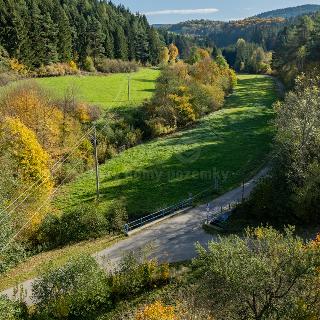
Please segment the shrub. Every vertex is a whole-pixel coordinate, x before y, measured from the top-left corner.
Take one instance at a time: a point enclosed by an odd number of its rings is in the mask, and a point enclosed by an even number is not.
[[[9,62],[11,70],[17,72],[19,74],[26,76],[29,72],[28,68],[23,64],[21,63],[16,59],[10,59]]]
[[[175,313],[175,308],[172,306],[168,306],[164,305],[161,301],[157,301],[151,304],[147,305],[146,305],[141,309],[143,310],[138,311],[135,317],[135,320],[178,320],[178,318]]]
[[[27,309],[25,305],[19,302],[14,301],[10,301],[10,300],[2,296],[0,296],[0,319],[3,320],[23,320],[27,319]]]
[[[151,101],[150,101],[143,106],[146,114],[145,119],[146,126],[149,130],[147,136],[155,137],[175,130],[191,123],[208,113],[220,109],[223,105],[225,96],[231,92],[236,82],[236,78],[234,73],[227,64],[223,65],[219,65],[211,59],[206,51],[203,51],[203,58],[191,66],[181,61],[166,67],[157,81],[156,88],[156,92]]]
[[[167,283],[170,277],[170,272],[167,265],[160,266],[156,260],[152,259],[148,259],[148,248],[146,248],[137,252],[131,252],[123,257],[118,270],[114,271],[112,275],[112,291],[115,299],[122,299],[126,297],[138,294],[151,289],[159,285]]]
[[[85,71],[90,72],[96,72],[96,70],[94,64],[94,63],[91,57],[87,56],[86,58],[83,66]]]
[[[37,316],[41,319],[81,319],[85,320],[94,318],[98,311],[109,308],[111,304],[110,294],[111,292],[106,273],[102,270],[94,259],[88,255],[76,258],[70,259],[67,264],[59,268],[48,267],[40,276],[39,280],[36,280],[33,286],[33,293],[34,297],[37,302],[36,309]]]
[[[52,214],[46,216],[40,227],[38,241],[48,247],[55,247],[74,242],[100,237],[109,231],[108,223],[102,209],[97,206],[90,204],[84,204],[68,212],[64,212],[60,217]]]
[[[134,72],[138,71],[139,67],[138,63],[134,61],[127,61],[111,59],[103,59],[97,62],[97,69],[99,72],[106,73],[127,73]]]
[[[128,215],[125,206],[120,203],[114,203],[108,211],[107,215],[106,215],[108,223],[109,232],[114,232],[118,233],[123,231],[123,227],[125,223],[126,223],[128,219]]]
[[[11,82],[19,80],[23,77],[17,73],[13,72],[2,72],[4,73],[0,73],[0,87],[5,86]]]
[[[35,75],[39,77],[52,77],[68,75],[75,75],[79,74],[79,71],[75,63],[73,61],[69,63],[58,63],[50,64],[45,66],[43,65],[35,71]]]

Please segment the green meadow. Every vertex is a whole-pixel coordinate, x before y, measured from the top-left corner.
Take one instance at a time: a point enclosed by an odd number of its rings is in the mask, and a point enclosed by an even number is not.
[[[272,78],[262,76],[240,75],[238,83],[234,93],[227,99],[223,109],[204,118],[188,129],[138,146],[123,152],[100,167],[101,183],[101,202],[107,205],[115,201],[121,201],[127,206],[130,217],[137,217],[173,204],[188,197],[189,193],[196,194],[211,186],[218,176],[221,186],[219,192],[222,193],[236,186],[256,173],[266,160],[272,143],[273,135],[272,120],[274,116],[272,105],[276,98],[275,84]],[[55,204],[59,209],[67,210],[84,202],[95,201],[95,176],[93,171],[89,171],[81,176],[75,181],[65,186],[55,200]]]
[[[105,109],[140,105],[145,99],[149,99],[152,95],[155,89],[155,81],[160,74],[159,70],[148,68],[141,68],[137,73],[125,74],[121,73],[117,74],[100,75],[52,77],[48,78],[39,78],[35,80],[40,85],[57,95],[61,97],[68,88],[74,88],[78,99],[87,103],[100,106]],[[130,77],[130,101],[128,95],[128,83]]]

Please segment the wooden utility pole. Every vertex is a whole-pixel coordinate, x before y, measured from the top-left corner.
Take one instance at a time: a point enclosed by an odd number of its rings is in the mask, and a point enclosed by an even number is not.
[[[244,200],[245,186],[245,181],[243,181],[242,184],[242,203]]]
[[[97,137],[96,124],[94,127],[94,148],[95,160],[95,164],[96,182],[96,196],[98,200],[100,196],[100,188],[99,171],[98,154],[97,145],[98,145],[97,141]]]
[[[128,101],[132,100],[131,99],[131,91],[130,93],[131,89],[131,77],[132,76],[128,75]]]

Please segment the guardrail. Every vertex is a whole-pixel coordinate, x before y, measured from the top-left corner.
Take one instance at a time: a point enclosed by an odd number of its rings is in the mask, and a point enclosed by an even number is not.
[[[192,203],[193,197],[191,197],[186,200],[182,201],[177,204],[161,210],[146,216],[140,218],[125,224],[124,228],[124,232],[127,234],[131,231],[140,227],[148,223],[150,223],[160,219],[173,213],[179,210],[181,210],[192,206]]]
[[[207,208],[207,215],[206,222],[207,224],[216,219],[217,219],[224,214],[231,211],[237,207],[243,200],[238,200],[230,203],[228,205],[222,206],[215,208],[215,210],[211,211],[209,205]]]

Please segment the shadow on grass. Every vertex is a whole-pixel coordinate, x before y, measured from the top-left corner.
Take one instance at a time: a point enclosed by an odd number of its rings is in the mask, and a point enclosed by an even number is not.
[[[174,147],[180,150],[164,161],[160,159],[147,166],[142,167],[137,170],[130,170],[118,173],[108,172],[108,164],[101,173],[101,202],[108,202],[122,200],[127,207],[131,218],[140,216],[173,204],[188,197],[189,193],[196,194],[213,185],[218,179],[223,191],[240,182],[252,172],[263,160],[270,148],[272,134],[270,130],[261,130],[261,126],[265,125],[270,118],[270,114],[261,113],[256,118],[246,117],[237,120],[221,119],[218,139],[210,134],[210,127],[205,126],[184,132],[177,136],[173,136],[159,141],[156,148],[169,148]],[[78,201],[89,201],[95,198],[94,188],[87,191],[78,196]],[[235,126],[239,127],[239,130],[235,130]],[[187,147],[183,151],[183,146]]]
[[[196,194],[213,185],[218,177],[222,192],[239,184],[256,170],[261,164],[270,150],[273,133],[269,123],[273,116],[272,110],[269,108],[274,100],[274,95],[270,89],[272,83],[263,78],[240,80],[236,93],[227,100],[227,108],[205,118],[195,127],[161,139],[140,146],[136,155],[129,150],[110,161],[105,165],[101,167],[101,202],[123,201],[127,208],[130,218],[141,216],[178,202],[188,197],[189,193]],[[92,201],[95,197],[94,175],[91,177],[82,179],[79,184],[73,186],[70,202],[77,205],[83,201]],[[148,160],[143,164],[144,153]],[[126,167],[130,169],[123,169],[122,164]],[[254,104],[259,104],[255,109]],[[138,166],[137,170],[131,169]]]

